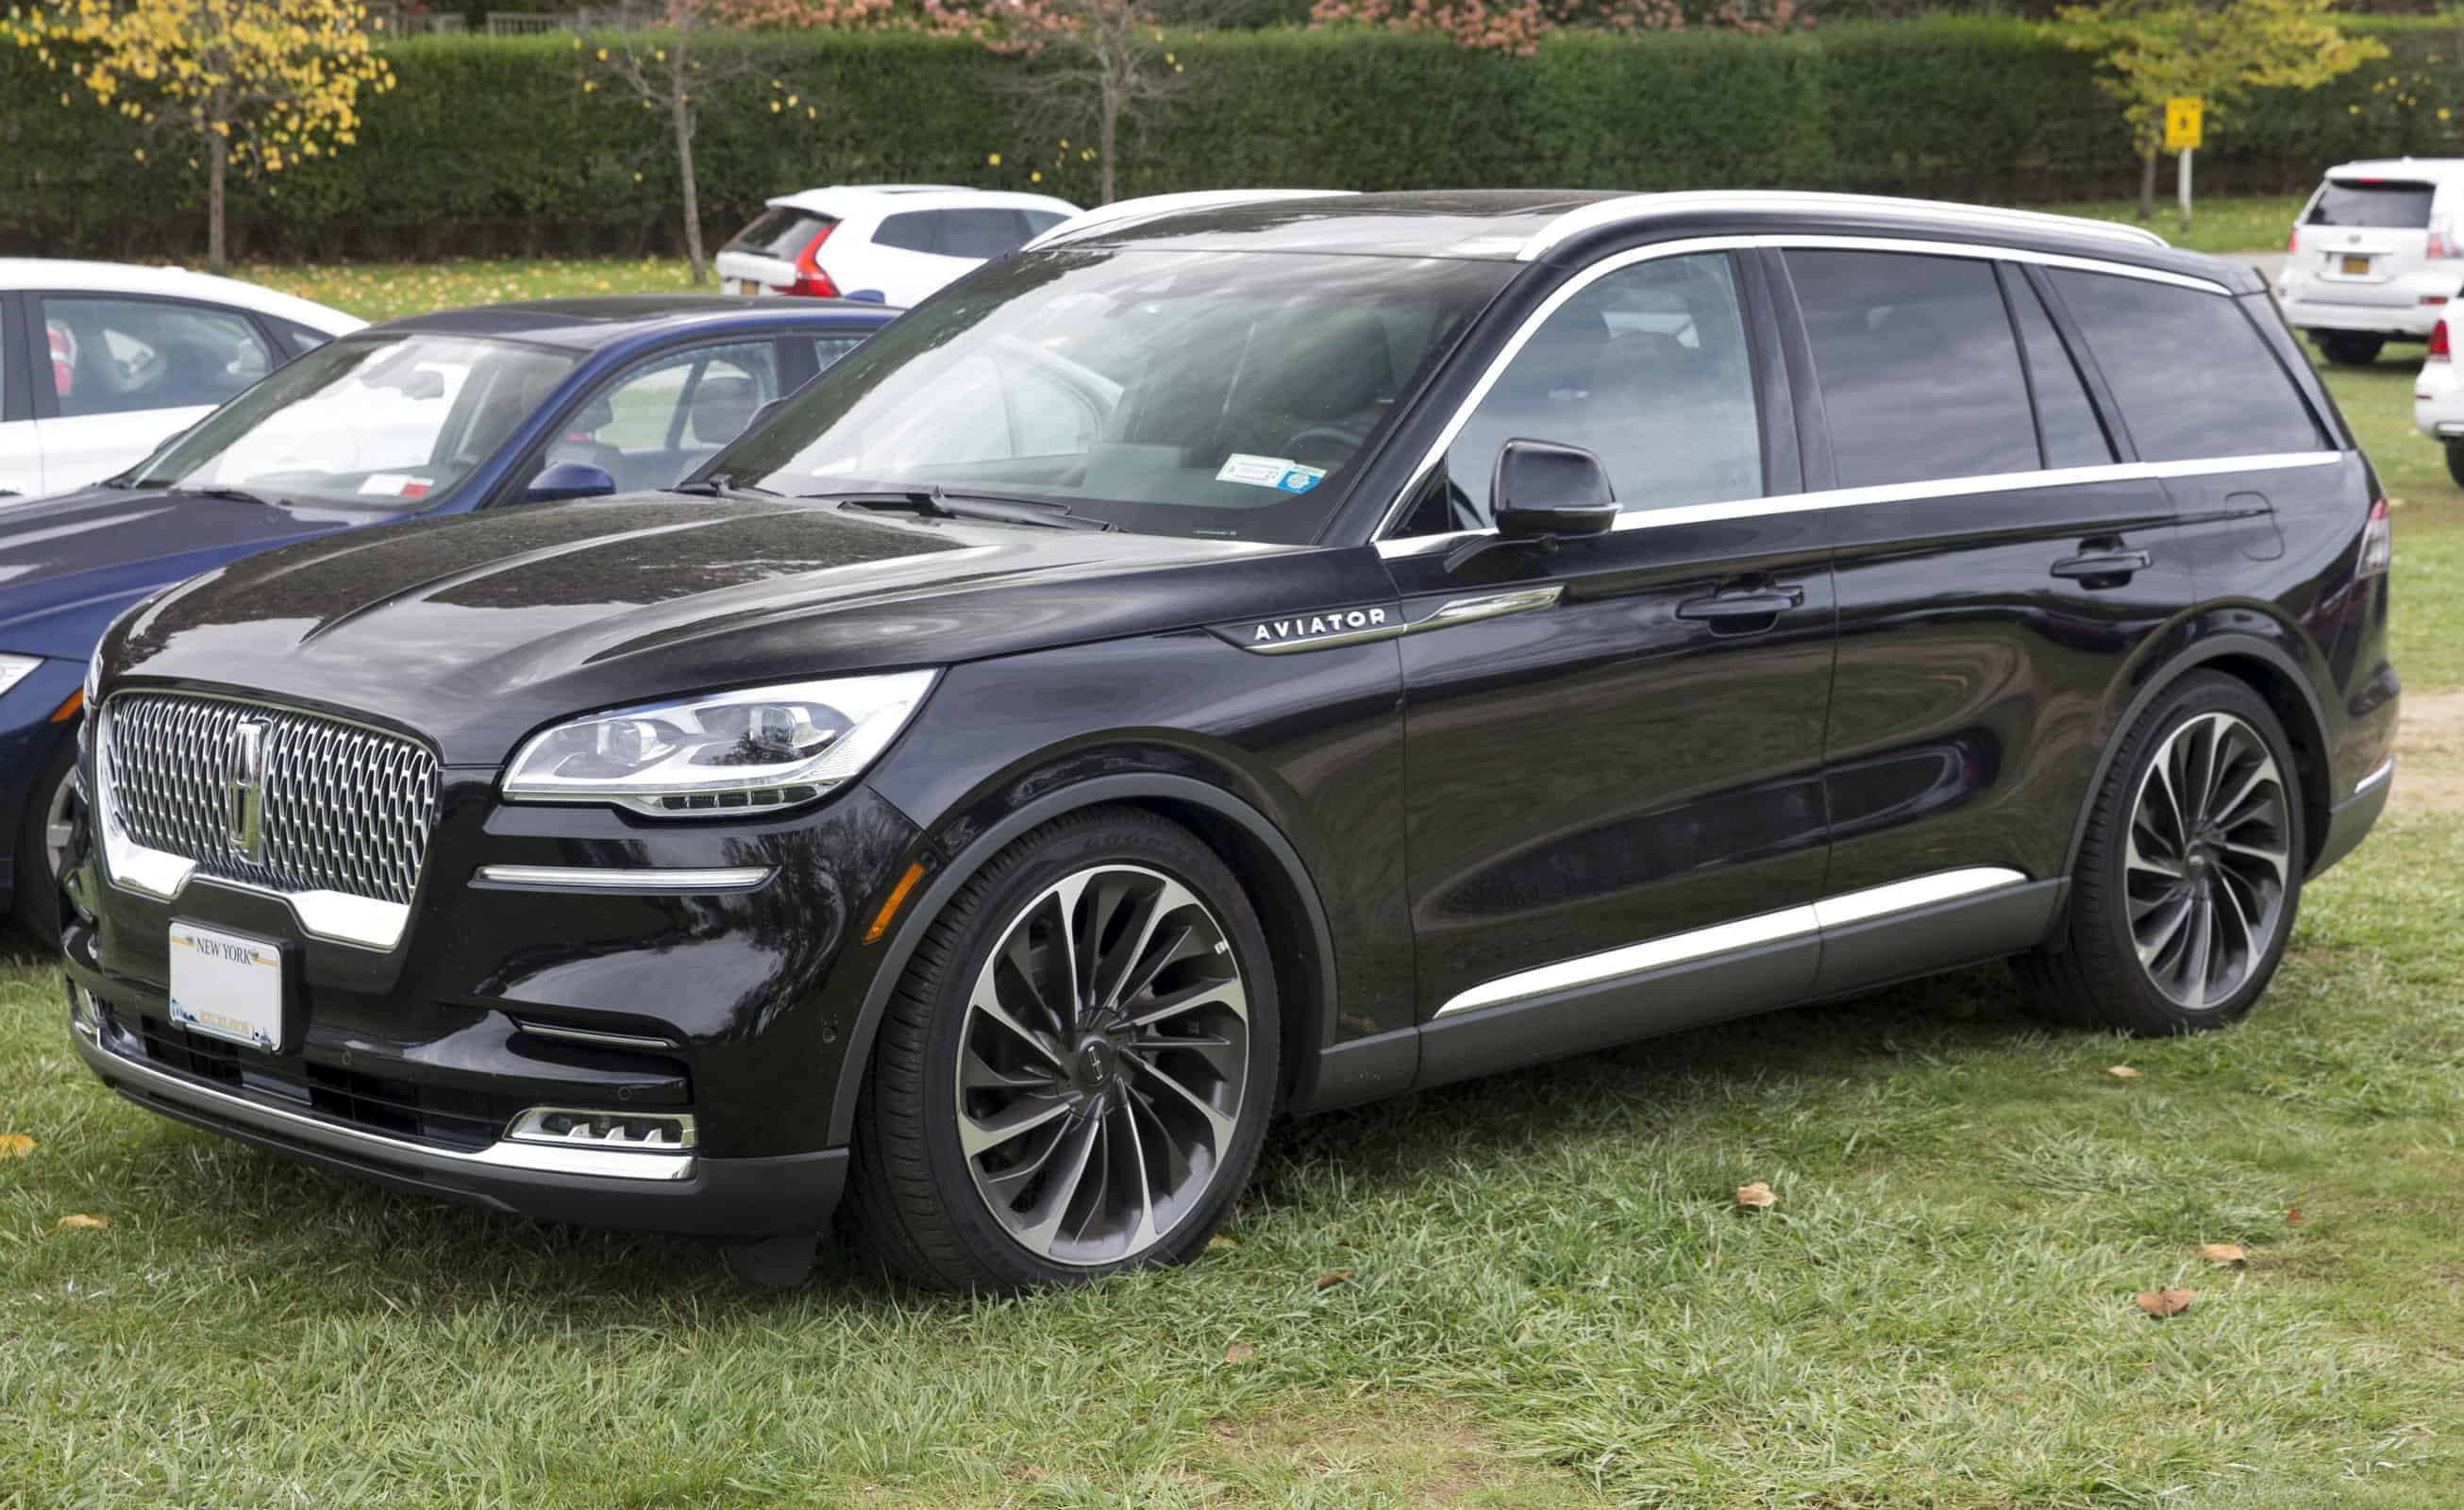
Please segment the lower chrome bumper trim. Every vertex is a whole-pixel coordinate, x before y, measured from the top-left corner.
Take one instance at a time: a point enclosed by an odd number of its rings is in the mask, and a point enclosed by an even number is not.
[[[246,1128],[346,1155],[357,1155],[434,1171],[497,1171],[649,1182],[673,1182],[692,1178],[695,1163],[693,1155],[516,1143],[505,1139],[476,1151],[449,1149],[363,1129],[244,1098],[158,1069],[105,1047],[80,1024],[73,1042],[94,1070],[109,1082]]]
[[[505,864],[490,864],[477,867],[476,880],[482,884],[517,888],[557,890],[568,889],[641,893],[700,893],[751,889],[765,884],[773,874],[771,867],[669,868],[569,867]]]
[[[2395,768],[2396,758],[2391,755],[2382,765],[2360,780],[2353,790],[2353,795],[2358,796],[2389,779]]]

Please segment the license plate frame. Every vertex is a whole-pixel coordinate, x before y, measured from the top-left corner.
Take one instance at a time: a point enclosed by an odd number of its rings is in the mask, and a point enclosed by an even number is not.
[[[2340,253],[2339,268],[2342,274],[2347,276],[2367,276],[2371,273],[2373,258],[2369,254]]]
[[[174,918],[168,929],[168,1013],[173,1023],[191,1032],[278,1055],[289,1042],[293,993],[289,989],[289,946],[283,942]]]

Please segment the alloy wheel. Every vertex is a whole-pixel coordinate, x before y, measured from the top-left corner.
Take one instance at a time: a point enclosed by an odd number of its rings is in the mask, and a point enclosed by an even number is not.
[[[2233,713],[2207,711],[2185,722],[2167,737],[2141,780],[2128,835],[2123,873],[2130,928],[2140,964],[2157,989],[2182,1007],[2199,1011],[2221,1006],[2251,978],[2282,928],[2291,871],[2289,797],[2277,761],[2259,733]]]
[[[42,852],[51,877],[57,878],[63,869],[74,829],[76,796],[75,777],[72,770],[46,797],[41,815],[42,830]]]
[[[1011,1238],[1048,1261],[1082,1267],[1120,1262],[1154,1247],[1195,1209],[1224,1161],[1250,1094],[1248,996],[1236,954],[1220,921],[1188,886],[1144,866],[1111,864],[1078,870],[1043,891],[1011,920],[970,991],[956,1070],[957,1139],[978,1193]]]

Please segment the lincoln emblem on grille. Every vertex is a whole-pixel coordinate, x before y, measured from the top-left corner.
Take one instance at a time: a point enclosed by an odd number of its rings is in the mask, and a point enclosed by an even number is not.
[[[246,719],[233,724],[231,731],[226,795],[226,819],[230,843],[234,852],[250,861],[257,858],[262,837],[262,810],[266,724],[263,720]]]

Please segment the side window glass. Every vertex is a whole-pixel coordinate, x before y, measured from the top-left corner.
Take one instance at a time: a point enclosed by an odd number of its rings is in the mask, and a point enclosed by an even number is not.
[[[2116,458],[2074,361],[2034,287],[2017,268],[2005,266],[2004,279],[2022,344],[2023,355],[2035,399],[2046,468],[2064,468],[2111,464]]]
[[[937,250],[937,211],[909,211],[887,216],[881,222],[872,238],[876,245],[911,252],[933,252]]]
[[[1763,491],[1760,434],[1743,315],[1728,257],[1713,253],[1649,260],[1600,277],[1558,308],[1534,331],[1475,409],[1446,452],[1444,509],[1424,509],[1412,519],[1413,534],[1486,527],[1492,518],[1491,482],[1498,453],[1509,439],[1532,439],[1580,447],[1601,457],[1617,501],[1627,513],[1759,496]]]
[[[2040,470],[2035,429],[2012,325],[1989,261],[1889,252],[1793,251],[1786,253],[1813,356],[1840,486],[1859,487]]]
[[[2163,461],[2317,450],[2328,445],[2289,376],[2233,297],[2122,275],[2057,270],[2050,275],[2062,302],[2081,331],[2121,407],[2123,422],[2143,460]]]
[[[812,339],[811,344],[815,359],[815,375],[826,370],[859,345],[863,338],[853,337],[819,337]]]
[[[302,324],[275,317],[269,317],[282,342],[289,348],[287,356],[294,357],[304,354],[323,344],[332,338]]]
[[[52,383],[61,417],[77,417],[163,408],[217,405],[272,371],[275,358],[250,318],[230,310],[161,300],[45,296],[41,301]]]
[[[623,491],[671,487],[744,428],[759,406],[778,396],[776,352],[768,340],[699,348],[659,357],[628,372],[584,403],[550,444],[543,464],[575,461],[608,471]]]
[[[959,209],[940,212],[942,224],[938,251],[945,255],[988,259],[1005,254],[1026,240],[1026,232],[1018,212],[1008,209]]]

